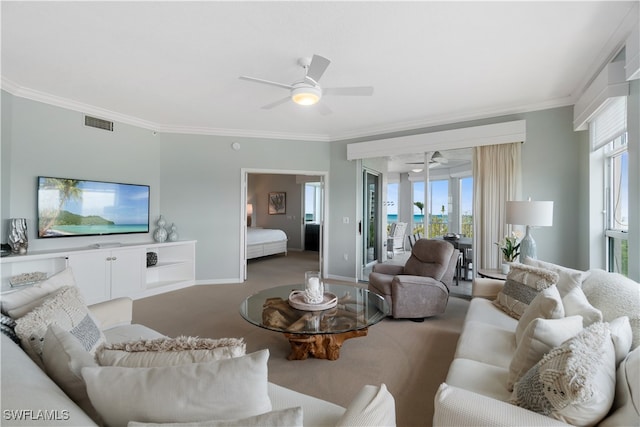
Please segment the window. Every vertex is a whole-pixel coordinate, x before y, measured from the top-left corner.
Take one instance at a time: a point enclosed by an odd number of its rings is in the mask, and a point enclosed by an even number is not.
[[[628,276],[628,228],[629,224],[628,207],[628,154],[625,133],[607,145],[605,149],[607,153],[606,162],[607,195],[606,199],[607,225],[605,233],[607,244],[607,252],[608,270]]]
[[[387,210],[387,217],[388,229],[390,224],[398,222],[398,197],[399,183],[387,183],[387,199],[385,203]]]
[[[605,181],[604,190],[605,217],[603,239],[608,271],[628,275],[628,195],[628,157],[626,123],[627,106],[625,97],[618,97],[612,99],[590,124],[590,135],[593,152],[602,150],[604,154],[604,160],[603,164]]]
[[[449,231],[449,220],[448,216],[449,204],[449,180],[434,180],[429,182],[429,198],[427,201],[427,206],[423,206],[422,210],[417,203],[423,204],[424,196],[424,182],[413,182],[414,202],[414,222],[415,226],[414,233],[418,230],[424,234],[424,221],[425,209],[428,216],[429,214],[429,228],[426,237],[431,238],[444,235]]]
[[[321,196],[320,185],[319,181],[314,183],[305,183],[305,223],[319,223],[321,216]]]
[[[461,234],[467,237],[473,237],[473,177],[460,178],[460,208]]]

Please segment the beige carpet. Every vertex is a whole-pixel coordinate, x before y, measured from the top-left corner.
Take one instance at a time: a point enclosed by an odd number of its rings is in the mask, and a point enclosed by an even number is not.
[[[314,252],[289,252],[289,256],[275,256],[250,262],[248,270],[249,280],[242,284],[202,285],[134,301],[134,322],[146,325],[170,336],[185,335],[215,338],[226,337],[245,337],[248,352],[264,348],[270,349],[269,378],[272,382],[346,407],[363,385],[385,383],[396,399],[397,426],[430,426],[433,414],[433,399],[438,386],[444,380],[454,352],[468,306],[468,300],[451,297],[445,314],[419,323],[406,320],[387,319],[369,328],[368,336],[347,340],[342,348],[339,360],[335,361],[312,359],[301,361],[288,361],[289,343],[281,334],[250,325],[239,314],[239,304],[248,296],[262,289],[278,285],[302,283],[305,270],[317,270],[317,258]]]

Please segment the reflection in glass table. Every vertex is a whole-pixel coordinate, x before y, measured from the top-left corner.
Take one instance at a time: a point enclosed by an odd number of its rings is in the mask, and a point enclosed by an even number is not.
[[[291,306],[288,299],[291,291],[304,289],[304,285],[287,285],[264,290],[246,298],[240,306],[240,313],[244,319],[256,326],[283,333],[292,346],[288,360],[303,360],[310,356],[323,359],[335,360],[339,358],[340,349],[344,341],[350,338],[366,336],[368,332],[368,327],[377,323],[387,316],[389,309],[388,305],[382,297],[363,288],[355,286],[331,284],[325,283],[325,293],[334,294],[338,299],[337,306],[326,310],[310,311],[297,309]]]

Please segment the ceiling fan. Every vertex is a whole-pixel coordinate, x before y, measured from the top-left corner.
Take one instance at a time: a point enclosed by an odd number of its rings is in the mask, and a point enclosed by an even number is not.
[[[428,163],[428,167],[431,168],[441,165],[447,164],[449,161],[449,159],[443,156],[439,151],[435,151],[431,157],[430,158]],[[405,164],[416,165],[424,165],[424,161],[420,162],[409,162]],[[420,169],[421,173],[422,169]],[[419,168],[415,169],[418,170]]]
[[[248,76],[239,76],[240,79],[274,86],[290,90],[290,95],[286,97],[261,107],[263,109],[271,109],[287,102],[290,100],[300,105],[314,105],[325,95],[354,96],[371,96],[374,88],[369,86],[350,87],[322,88],[318,82],[330,64],[330,60],[319,55],[314,54],[312,58],[302,58],[298,60],[298,64],[306,71],[303,80],[290,84],[281,83]],[[331,110],[325,104],[318,104],[319,110],[322,115],[330,114]]]

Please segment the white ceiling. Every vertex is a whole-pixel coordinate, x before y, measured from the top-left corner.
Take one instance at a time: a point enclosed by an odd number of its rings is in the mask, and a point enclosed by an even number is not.
[[[378,134],[464,120],[573,104],[590,79],[621,45],[638,15],[638,1],[506,2],[168,2],[2,2],[2,87],[16,95],[52,103],[117,121],[139,125],[156,131],[319,140],[336,140]],[[290,102],[268,111],[259,107],[287,96],[287,90],[240,80],[242,74],[290,84],[304,75],[296,60],[316,53],[333,61],[319,83],[326,87],[373,85],[376,89],[371,97],[325,97],[320,101],[330,107],[334,114],[320,115],[315,107],[301,107]]]

